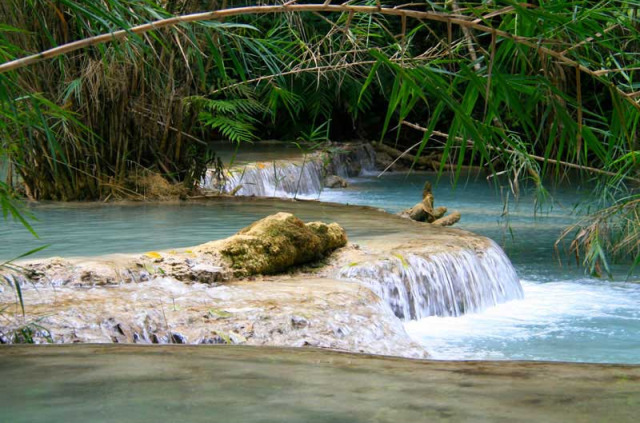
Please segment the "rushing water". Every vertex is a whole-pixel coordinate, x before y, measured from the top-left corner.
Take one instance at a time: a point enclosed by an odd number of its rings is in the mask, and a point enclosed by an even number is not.
[[[534,198],[525,194],[516,202],[511,198],[507,216],[503,215],[508,188],[497,188],[480,177],[461,181],[455,190],[446,179],[434,188],[436,204],[461,211],[462,219],[458,226],[491,237],[502,244],[523,280],[524,299],[510,302],[459,317],[428,317],[407,323],[406,328],[413,337],[423,343],[436,359],[513,359],[640,363],[640,285],[637,274],[628,278],[625,266],[613,267],[615,282],[588,277],[580,267],[565,261],[560,265],[554,250],[554,242],[565,227],[576,220],[570,212],[589,190],[575,185],[558,187],[544,210],[534,216]],[[419,201],[424,179],[436,180],[435,175],[423,174],[406,175],[390,174],[381,178],[369,177],[352,179],[350,188],[324,191],[319,197],[323,200],[373,205],[394,212],[407,208]]]
[[[519,279],[509,260],[501,249],[494,243],[479,256],[476,252],[465,250],[454,253],[434,254],[424,257],[414,254],[395,256],[376,263],[351,266],[343,270],[340,276],[345,279],[355,280],[368,286],[379,296],[388,302],[397,316],[405,320],[414,320],[432,316],[460,316],[467,313],[475,313],[504,302],[515,299],[522,299],[523,293]]]
[[[407,330],[438,359],[473,359],[488,358],[640,363],[640,284],[625,281],[624,268],[614,268],[615,283],[584,276],[582,269],[568,262],[559,264],[554,254],[554,242],[565,226],[575,221],[570,210],[590,189],[574,185],[556,188],[550,207],[533,216],[533,197],[524,194],[516,203],[506,186],[499,188],[480,177],[460,180],[455,190],[448,179],[440,181],[434,190],[436,205],[443,205],[462,212],[462,220],[458,226],[490,237],[503,246],[524,282],[524,299],[509,302],[492,307],[470,307],[473,312],[460,317],[430,317],[404,309],[400,314],[421,319],[407,323]],[[0,258],[8,258],[43,243],[53,244],[39,256],[62,255],[69,256],[144,251],[193,245],[230,235],[254,220],[283,209],[281,203],[257,202],[253,204],[213,202],[198,204],[128,205],[37,205],[32,210],[42,220],[34,225],[41,237],[39,241],[31,239],[18,224],[2,225]],[[389,174],[380,178],[365,176],[350,179],[351,185],[343,189],[325,189],[315,196],[321,200],[375,206],[394,213],[419,202],[424,179],[436,180],[432,174],[399,175]],[[291,203],[291,210],[304,219],[334,220],[344,225],[353,240],[386,233],[391,229],[371,218],[364,218],[365,212],[359,209],[343,212],[330,205],[314,203]],[[450,310],[436,314],[456,316],[458,303],[449,301]],[[406,298],[405,305],[419,300]]]
[[[486,309],[480,313],[453,318],[449,317],[431,317],[407,323],[408,332],[428,347],[434,358],[447,359],[499,359],[554,360],[611,363],[621,362],[640,363],[640,291],[638,284],[602,282],[585,279],[578,279],[544,283],[523,281],[525,296],[523,301],[514,301]]]

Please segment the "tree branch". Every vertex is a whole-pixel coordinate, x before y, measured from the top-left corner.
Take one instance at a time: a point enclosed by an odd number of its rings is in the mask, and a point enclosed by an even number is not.
[[[128,28],[72,42],[35,54],[1,64],[0,69],[0,74],[25,67],[41,61],[62,55],[91,46],[124,39],[136,35],[163,28],[201,21],[220,20],[228,17],[254,14],[295,13],[311,12],[379,14],[439,22],[473,29],[507,39],[519,44],[527,46],[556,59],[563,64],[572,67],[576,67],[581,71],[601,81],[621,94],[625,100],[640,111],[640,104],[611,82],[601,78],[603,71],[594,71],[559,52],[543,46],[545,41],[538,38],[533,39],[516,35],[481,24],[473,20],[456,15],[438,12],[432,12],[384,7],[378,6],[365,6],[344,4],[334,5],[328,3],[320,4],[303,4],[273,5],[240,7],[171,17]]]
[[[504,148],[501,148],[489,145],[484,145],[488,150],[499,151],[511,154],[521,154],[535,161],[544,162],[561,165],[566,167],[609,176],[619,177],[633,182],[640,183],[640,179],[629,176],[623,175],[597,168],[581,165],[559,160],[547,158]],[[426,133],[428,129],[416,124],[404,121],[402,121],[401,124],[416,130]],[[468,146],[473,146],[473,141],[457,136],[453,139],[460,142],[466,142]],[[430,133],[440,137],[449,138],[450,134],[434,130]]]

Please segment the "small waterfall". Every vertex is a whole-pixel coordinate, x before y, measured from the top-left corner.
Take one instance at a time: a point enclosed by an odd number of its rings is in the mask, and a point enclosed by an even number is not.
[[[236,187],[241,186],[235,194],[242,196],[291,197],[295,196],[305,198],[316,196],[324,189],[324,178],[328,175],[336,175],[346,178],[357,176],[373,171],[375,167],[375,151],[368,143],[355,146],[351,146],[339,151],[308,154],[301,159],[292,161],[277,161],[269,163],[254,163],[235,167],[226,172],[224,180],[218,179],[212,169],[208,171],[202,184],[202,188],[228,193],[233,191]]]
[[[462,314],[476,312],[506,301],[523,298],[523,291],[518,277],[509,259],[498,245],[491,241],[491,245],[486,250],[479,252],[464,250],[454,253],[442,253],[423,257],[410,253],[395,256],[389,259],[373,263],[353,266],[342,270],[338,277],[363,283],[388,303],[399,318],[407,320],[415,320],[430,316],[458,316]]]
[[[376,155],[374,148],[369,144],[363,144],[349,150],[339,151],[330,155],[331,160],[328,174],[334,174],[343,178],[347,178],[370,173],[375,171]]]
[[[242,186],[235,195],[246,196],[287,197],[301,197],[317,195],[323,189],[324,171],[324,165],[321,157],[311,157],[306,160],[291,162],[285,162],[259,163],[233,168],[227,173],[225,181],[221,184],[214,180],[211,172],[207,172],[203,188],[221,190],[228,193],[238,186]]]

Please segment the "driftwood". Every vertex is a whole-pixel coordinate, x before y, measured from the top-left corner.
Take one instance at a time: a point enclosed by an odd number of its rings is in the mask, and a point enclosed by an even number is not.
[[[414,164],[418,167],[433,170],[439,169],[441,155],[432,152],[431,154],[418,157],[412,154],[407,151],[403,151],[379,142],[374,144],[375,151],[382,153],[386,153],[402,166],[408,168],[412,167]]]
[[[429,170],[438,171],[442,170],[453,171],[461,170],[468,171],[485,171],[484,167],[472,165],[462,165],[447,163],[442,164],[442,154],[434,152],[417,157],[409,152],[419,145],[419,143],[404,151],[395,148],[381,143],[373,143],[379,157],[389,156],[389,163],[381,163],[378,165],[383,167],[385,171],[389,169],[395,170],[402,169],[408,169],[413,166],[420,170]],[[406,126],[414,127],[412,124]]]
[[[447,212],[447,207],[441,206],[434,209],[433,215],[436,220],[442,218]]]
[[[432,192],[432,188],[430,182],[426,182],[423,189],[423,197],[422,201],[410,209],[405,212],[412,220],[421,221],[425,221],[430,223],[435,220],[433,205],[434,200]]]
[[[460,212],[456,211],[453,211],[452,213],[446,216],[440,218],[432,222],[433,225],[442,226],[450,226],[456,223],[460,220],[461,216]]]
[[[422,201],[411,208],[399,213],[403,216],[411,219],[417,221],[425,222],[440,226],[449,226],[455,224],[460,220],[461,216],[459,212],[453,211],[450,215],[445,216],[448,208],[441,206],[434,209],[434,200],[431,183],[428,180],[423,187],[423,197]]]

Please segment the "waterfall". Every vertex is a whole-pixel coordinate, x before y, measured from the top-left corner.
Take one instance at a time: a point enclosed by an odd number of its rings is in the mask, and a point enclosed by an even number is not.
[[[301,197],[317,195],[323,189],[324,167],[321,157],[311,157],[306,160],[290,162],[255,163],[230,169],[226,176],[226,180],[219,186],[208,171],[204,184],[204,188],[211,189],[222,188],[222,192],[231,192],[235,187],[242,186],[235,195],[246,196],[287,197],[297,196]]]
[[[346,178],[357,176],[373,171],[375,167],[375,150],[368,144],[361,144],[330,152],[313,153],[306,155],[301,159],[290,161],[276,161],[268,163],[251,163],[246,165],[234,167],[225,172],[223,180],[216,177],[215,171],[211,169],[207,172],[201,186],[205,189],[219,191],[228,193],[239,187],[235,194],[240,196],[295,197],[309,198],[318,195],[324,187],[324,178],[328,175],[336,175]]]
[[[361,144],[349,150],[344,150],[329,154],[330,158],[329,174],[334,174],[343,178],[347,178],[370,173],[375,171],[376,155],[374,148],[369,144]]]
[[[523,298],[523,291],[518,277],[509,259],[498,245],[491,241],[490,246],[483,251],[463,250],[452,253],[439,253],[425,257],[411,253],[402,255],[398,254],[386,260],[348,267],[340,271],[339,277],[363,283],[389,304],[394,312],[400,319],[415,320],[430,316],[458,316],[465,313],[477,312],[491,306],[511,300]]]

